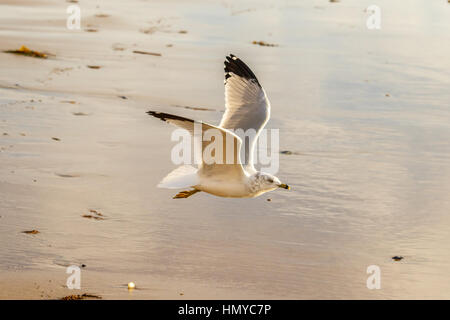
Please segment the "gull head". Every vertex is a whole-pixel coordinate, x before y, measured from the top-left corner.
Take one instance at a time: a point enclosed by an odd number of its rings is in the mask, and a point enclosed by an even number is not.
[[[268,173],[259,172],[255,175],[255,179],[257,184],[261,191],[262,190],[267,191],[271,191],[277,189],[277,188],[281,188],[289,190],[290,188],[287,184],[281,183],[281,181],[276,177]]]

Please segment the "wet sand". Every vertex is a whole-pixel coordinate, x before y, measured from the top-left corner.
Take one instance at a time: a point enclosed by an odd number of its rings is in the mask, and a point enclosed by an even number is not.
[[[281,3],[273,1],[218,2],[202,1],[115,1],[79,2],[82,12],[81,31],[66,30],[66,8],[71,2],[25,1],[1,1],[0,23],[0,299],[57,299],[68,295],[86,293],[99,295],[104,299],[187,299],[208,298],[365,299],[450,298],[449,193],[450,189],[449,28],[450,6],[444,1],[431,3],[416,1],[407,6],[380,1],[383,17],[381,31],[368,31],[365,25],[365,5],[356,1]],[[203,194],[181,201],[173,200],[174,191],[155,188],[158,182],[175,167],[170,161],[172,127],[145,115],[150,108],[218,124],[223,111],[223,58],[232,51],[250,65],[265,88],[272,103],[272,119],[267,126],[280,129],[280,150],[289,150],[292,154],[280,154],[280,177],[293,187],[291,192],[276,191],[255,199],[223,199]],[[67,265],[82,265],[82,290],[70,290],[65,287]],[[366,267],[377,264],[382,270],[382,290],[366,289]],[[2,53],[24,45],[33,50],[50,53],[48,60]],[[102,219],[85,218],[92,210],[102,213]],[[130,293],[125,285],[132,280],[139,288]],[[399,262],[390,258],[398,254],[405,258]],[[25,230],[38,230],[39,234],[25,234]],[[260,46],[252,41],[277,45]]]

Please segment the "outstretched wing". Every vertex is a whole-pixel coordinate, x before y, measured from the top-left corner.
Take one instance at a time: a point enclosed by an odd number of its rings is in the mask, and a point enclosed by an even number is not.
[[[234,55],[226,56],[225,67],[225,107],[226,109],[219,126],[223,128],[236,130],[241,129],[245,132],[250,132],[246,130],[253,129],[253,134],[249,134],[249,144],[245,143],[245,158],[243,162],[247,167],[247,169],[254,170],[253,163],[253,156],[256,146],[256,142],[260,132],[270,118],[270,103],[263,88],[258,81],[255,75],[245,63]]]
[[[201,161],[198,173],[201,175],[228,176],[232,175],[235,178],[243,178],[246,174],[241,163],[239,153],[242,142],[238,136],[228,130],[205,123],[195,121],[187,118],[165,113],[153,111],[149,111],[146,113],[155,117],[189,131],[192,136],[196,134],[202,134],[198,138],[202,140]],[[211,148],[213,143],[215,143],[215,148]],[[208,150],[214,150],[211,152]]]

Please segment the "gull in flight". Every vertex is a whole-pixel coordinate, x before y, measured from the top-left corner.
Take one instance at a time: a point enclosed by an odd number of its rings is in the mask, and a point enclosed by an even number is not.
[[[255,75],[245,63],[231,53],[225,60],[225,111],[219,126],[209,124],[170,114],[154,111],[147,111],[148,114],[186,130],[194,137],[195,127],[200,127],[203,134],[209,130],[214,130],[221,135],[223,144],[220,153],[223,157],[232,157],[232,162],[214,161],[216,162],[206,161],[203,151],[212,143],[212,139],[208,141],[202,140],[202,157],[197,169],[189,165],[181,166],[170,173],[161,181],[158,187],[173,189],[180,188],[190,188],[190,190],[179,192],[173,199],[186,198],[201,191],[222,197],[243,198],[251,198],[279,188],[290,189],[288,185],[280,182],[278,178],[268,173],[261,172],[256,170],[253,163],[253,155],[258,137],[260,132],[270,118],[270,103],[263,88],[258,81]],[[246,131],[250,129],[257,133],[250,137],[249,148],[245,148],[245,160],[241,163],[240,152],[242,141],[234,132],[237,128]],[[232,142],[232,150],[226,148],[225,144]]]

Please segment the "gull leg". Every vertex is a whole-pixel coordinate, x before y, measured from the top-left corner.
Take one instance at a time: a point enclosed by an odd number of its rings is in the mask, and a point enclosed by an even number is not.
[[[172,198],[175,199],[187,198],[193,195],[198,192],[200,192],[201,191],[197,189],[193,189],[193,190],[182,191],[177,194]]]

